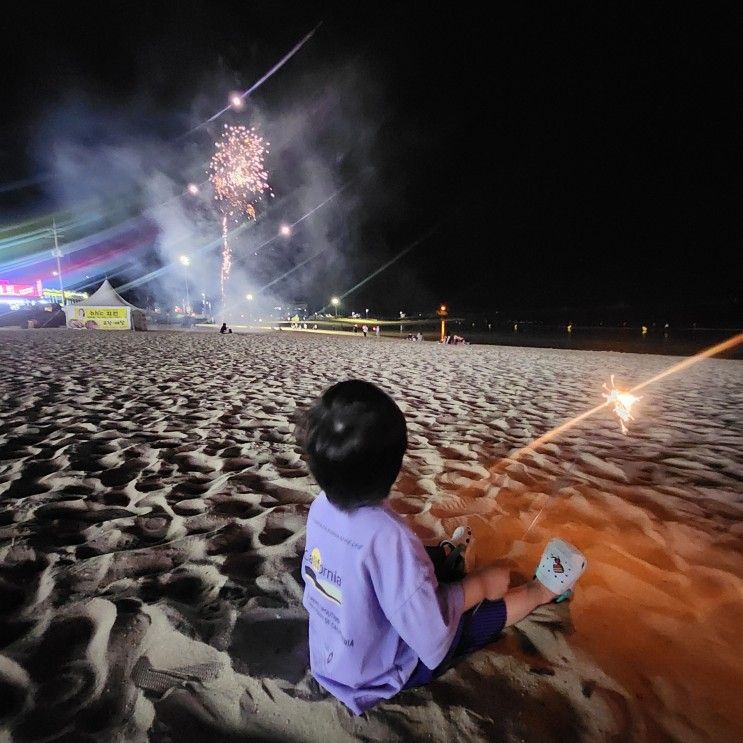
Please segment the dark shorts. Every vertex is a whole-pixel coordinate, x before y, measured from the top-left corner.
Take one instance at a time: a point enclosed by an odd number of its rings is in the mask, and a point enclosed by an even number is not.
[[[419,660],[412,674],[404,688],[408,689],[428,683],[468,655],[484,647],[494,641],[501,634],[506,622],[506,606],[503,598],[496,601],[484,600],[477,606],[464,613],[461,619],[451,646],[441,664],[432,670]],[[438,575],[443,564],[443,551],[437,547],[427,549],[436,570],[438,579],[445,583],[447,575]]]

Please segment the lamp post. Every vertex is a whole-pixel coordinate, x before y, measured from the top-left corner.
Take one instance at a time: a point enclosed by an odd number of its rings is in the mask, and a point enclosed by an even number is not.
[[[52,256],[56,258],[57,268],[57,273],[59,280],[61,294],[62,306],[66,304],[61,264],[60,259],[62,257],[62,253],[58,243],[58,234],[56,226],[56,220],[53,218],[53,229],[52,227],[55,248],[52,251]]]
[[[279,231],[280,235],[284,237],[290,237],[292,233],[291,228],[288,224],[282,224]]]
[[[247,294],[246,295],[246,299],[249,303],[248,308],[248,323],[252,322],[251,321],[251,317],[250,304],[253,300],[254,299],[253,294],[249,293]]]
[[[334,296],[331,300],[331,304],[335,307],[335,316],[338,317],[338,306],[340,302],[339,298]]]
[[[448,315],[448,310],[446,305],[442,304],[437,310],[437,314],[441,319],[441,341],[443,342],[446,336],[446,318]]]
[[[190,296],[189,291],[188,268],[190,264],[190,260],[188,256],[181,256],[180,261],[184,267],[185,285],[185,297],[184,314],[190,314]]]

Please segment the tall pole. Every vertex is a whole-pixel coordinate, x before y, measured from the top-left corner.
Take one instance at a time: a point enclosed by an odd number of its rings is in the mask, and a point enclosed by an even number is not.
[[[185,264],[184,268],[185,272],[185,278],[186,300],[186,304],[184,309],[187,315],[189,313],[190,303],[189,278],[188,280],[188,264]]]
[[[180,261],[184,267],[185,293],[183,311],[184,316],[190,315],[190,298],[189,279],[188,270],[190,263],[190,257],[183,255],[180,257]]]
[[[51,252],[56,259],[57,265],[57,270],[63,307],[66,304],[62,270],[60,259],[62,255],[58,242],[58,235],[56,225],[56,219],[53,219],[53,233],[55,249]]]
[[[446,318],[448,315],[448,308],[443,303],[437,310],[436,314],[441,318],[440,334],[440,338],[441,342],[444,342],[446,335]]]

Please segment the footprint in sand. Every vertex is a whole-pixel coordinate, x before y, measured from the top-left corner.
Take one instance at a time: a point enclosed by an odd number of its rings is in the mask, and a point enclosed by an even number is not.
[[[8,727],[22,714],[28,709],[31,703],[31,682],[26,672],[18,663],[6,656],[0,654],[0,727]]]
[[[53,585],[49,578],[53,560],[43,555],[37,556],[25,549],[17,562],[12,560],[12,556],[6,554],[5,562],[0,565],[0,648],[6,647],[30,630],[38,622],[44,621],[44,612],[39,609],[39,605],[46,600]]]
[[[267,546],[274,546],[282,543],[296,535],[296,532],[282,527],[274,527],[272,528],[267,526],[259,535],[258,538],[261,544]]]
[[[34,706],[24,717],[15,732],[19,740],[31,740],[46,739],[62,732],[79,712],[95,699],[101,690],[106,671],[102,655],[115,614],[115,608],[110,602],[97,599],[87,605],[84,613],[54,619],[24,664],[36,687]]]
[[[12,481],[9,488],[3,494],[3,498],[16,499],[20,499],[48,492],[51,489],[49,485],[34,479],[30,479],[23,476]]]
[[[132,459],[115,468],[103,471],[99,476],[102,485],[106,487],[115,487],[122,486],[127,484],[136,478],[138,473],[149,464],[144,460]]]
[[[149,514],[135,518],[132,533],[146,541],[159,541],[171,536],[171,528],[174,526],[172,517],[164,511],[154,511]]]
[[[206,551],[208,555],[217,555],[226,554],[234,552],[242,552],[252,549],[254,529],[250,526],[234,523],[230,523],[222,528],[217,534],[209,538],[206,544]]]
[[[263,557],[255,553],[232,552],[228,554],[224,562],[221,567],[221,572],[237,583],[245,585],[253,585],[261,570],[264,561]]]
[[[80,715],[77,722],[78,728],[90,733],[94,733],[121,726],[131,715],[137,700],[138,692],[131,678],[133,668],[142,653],[145,639],[151,623],[150,617],[141,611],[143,602],[134,599],[122,599],[115,602],[117,613],[111,632],[106,653],[108,664],[106,684],[102,694],[93,704]]]
[[[256,608],[243,612],[235,626],[229,652],[237,671],[268,678],[278,678],[293,684],[299,682],[304,676],[307,668],[308,646],[306,627],[306,620],[302,611],[295,608]]]
[[[263,513],[263,509],[256,505],[258,498],[236,494],[227,496],[212,496],[209,500],[212,506],[212,512],[223,515],[244,519],[252,518]]]

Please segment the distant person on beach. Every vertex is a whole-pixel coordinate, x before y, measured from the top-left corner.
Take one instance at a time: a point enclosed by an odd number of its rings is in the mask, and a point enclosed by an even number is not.
[[[220,329],[220,334],[224,334],[228,332],[228,330],[226,322],[223,322],[223,323]]]
[[[312,407],[298,432],[311,470],[322,490],[309,509],[301,572],[305,585],[303,603],[309,614],[310,667],[316,680],[357,715],[403,690],[427,684],[465,656],[493,642],[505,627],[519,622],[540,605],[565,599],[585,568],[585,558],[574,548],[558,539],[549,541],[533,580],[509,590],[509,569],[489,567],[465,576],[461,552],[465,545],[453,539],[427,549],[387,503],[389,492],[400,471],[407,444],[406,418],[392,399],[374,384],[352,379],[331,386]]]
[[[365,323],[362,327],[362,331],[364,338],[367,338],[368,334],[368,327]]]
[[[380,326],[378,325],[376,325],[374,329],[375,334],[378,339],[380,336]]]

